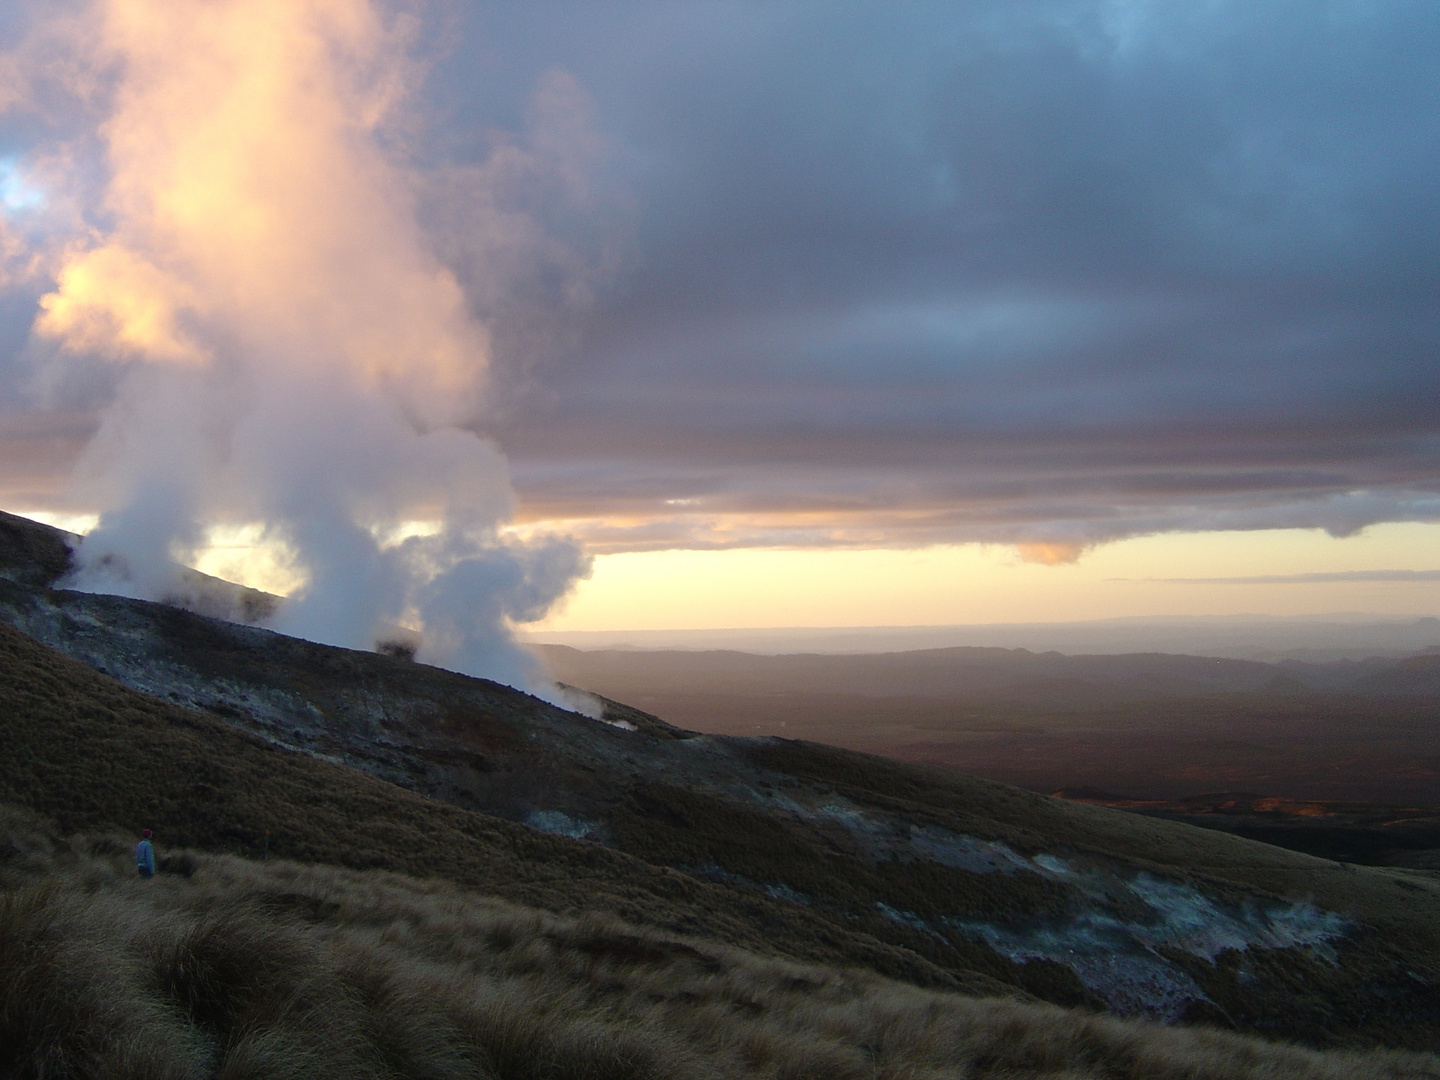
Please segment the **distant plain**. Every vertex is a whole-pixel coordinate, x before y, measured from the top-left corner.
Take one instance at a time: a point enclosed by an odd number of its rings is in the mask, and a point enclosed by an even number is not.
[[[685,727],[710,733],[806,739],[919,764],[937,765],[1046,793],[1064,790],[1097,802],[1210,826],[1348,861],[1431,866],[1440,847],[1440,657],[1428,651],[1403,659],[1262,662],[1157,654],[1067,656],[1008,649],[957,648],[861,655],[760,655],[726,651],[575,650],[564,646],[542,646],[548,664],[563,681],[627,702]],[[1241,793],[1222,812],[1212,795]]]

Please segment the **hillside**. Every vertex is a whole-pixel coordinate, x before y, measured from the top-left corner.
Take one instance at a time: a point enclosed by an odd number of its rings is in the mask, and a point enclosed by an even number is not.
[[[116,828],[132,833],[151,826],[165,845],[279,857],[356,868],[378,868],[447,880],[557,911],[596,910],[679,930],[702,925],[712,937],[764,951],[770,934],[784,941],[788,954],[833,963],[851,959],[925,983],[966,985],[909,955],[833,927],[825,940],[787,905],[660,868],[601,846],[553,835],[421,796],[348,767],[280,747],[204,713],[184,710],[126,688],[0,625],[0,710],[8,752],[0,761],[0,799],[52,817],[62,832]],[[971,985],[993,992],[1000,985],[976,976]]]
[[[1397,871],[1357,869],[1204,830],[1064,801],[953,773],[797,741],[698,736],[612,702],[601,724],[506,688],[386,656],[332,649],[154,604],[48,590],[14,573],[0,584],[0,618],[26,632],[0,627],[0,712],[10,753],[0,760],[0,798],[54,817],[63,831],[156,828],[164,842],[255,857],[271,856],[437,877],[554,912],[602,911],[631,923],[797,960],[861,967],[920,986],[1020,995],[1170,1021],[1199,1021],[1324,1045],[1440,1045],[1440,894],[1433,879]]]
[[[194,1080],[204,1077],[284,1077],[335,1080],[706,1080],[745,1077],[797,1080],[999,1080],[1060,1076],[1073,1080],[1436,1080],[1440,1057],[1390,1051],[1317,1052],[1203,1028],[1177,1029],[1039,1004],[922,989],[865,972],[765,958],[707,940],[662,934],[593,913],[571,919],[464,890],[443,881],[187,851],[170,855],[156,879],[135,879],[126,838],[76,833],[65,839],[48,819],[0,803],[0,1033],[5,1075]]]
[[[1344,862],[1421,869],[1434,873],[1440,870],[1440,807],[1409,807],[1316,800],[1300,800],[1233,792],[1215,793],[1176,800],[1138,799],[1092,788],[1063,788],[1051,793],[1057,796],[1197,825]]]

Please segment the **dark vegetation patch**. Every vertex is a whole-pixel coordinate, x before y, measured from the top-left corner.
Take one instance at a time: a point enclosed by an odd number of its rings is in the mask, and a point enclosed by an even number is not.
[[[48,586],[68,571],[72,554],[60,530],[38,527],[34,522],[0,511],[0,574],[32,586]]]
[[[1373,866],[1398,866],[1415,865],[1440,870],[1440,820],[1369,825],[1338,822],[1226,820],[1208,816],[1177,815],[1158,815],[1204,828],[1212,828],[1245,838],[1338,861]],[[1429,815],[1440,817],[1432,808]]]
[[[412,641],[392,640],[377,641],[375,651],[379,654],[407,661],[414,661],[417,650],[416,646]]]
[[[1210,793],[1177,800],[1139,799],[1091,788],[1060,788],[1053,795],[1198,826],[1337,861],[1374,866],[1410,866],[1440,869],[1440,806],[1400,806],[1320,800],[1287,799],[1240,792]]]
[[[711,860],[727,871],[759,883],[781,882],[804,895],[823,898],[854,915],[874,910],[877,897],[891,907],[931,921],[953,916],[1018,921],[1062,912],[1076,900],[1073,891],[1035,873],[977,874],[929,862],[899,863],[893,859],[872,863],[855,855],[843,834],[832,839],[813,827],[802,827],[782,816],[671,785],[649,782],[635,785],[630,794],[637,815],[614,819],[618,847],[646,850],[648,859],[678,866],[697,866]]]
[[[1025,855],[1069,849],[1105,856],[1146,859],[1140,851],[1108,845],[1091,829],[1058,807],[1054,799],[1018,788],[990,783],[943,769],[912,765],[840,748],[796,740],[754,741],[746,752],[755,763],[821,785],[859,805],[902,812],[911,820],[1002,843]]]
[[[1015,965],[985,945],[954,935],[937,935],[908,924],[910,920],[936,923],[949,917],[1020,921],[1063,912],[1078,901],[1072,890],[1035,874],[976,874],[929,862],[868,861],[857,857],[844,842],[784,817],[672,785],[650,782],[636,784],[628,795],[634,813],[613,814],[609,821],[617,846],[668,866],[700,870],[704,876],[730,881],[745,880],[760,893],[773,882],[817,900],[818,913],[832,915],[877,938],[897,942],[948,969],[977,970],[1059,1004],[1101,1005],[1068,968],[1044,960]],[[906,923],[883,915],[880,904],[904,914]]]
[[[1291,1038],[1318,1045],[1435,1045],[1414,1039],[1416,1030],[1433,1024],[1440,1011],[1440,982],[1420,975],[1407,965],[1405,951],[1390,943],[1371,940],[1344,944],[1332,954],[1308,950],[1252,948],[1222,952],[1213,964],[1192,956],[1167,953],[1167,958],[1188,972],[1229,1025],[1275,1038]],[[1366,987],[1364,995],[1353,992],[1356,984]]]

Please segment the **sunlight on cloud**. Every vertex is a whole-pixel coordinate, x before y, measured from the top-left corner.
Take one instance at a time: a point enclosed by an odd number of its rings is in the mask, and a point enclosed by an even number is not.
[[[389,25],[363,0],[251,0],[247,3],[187,4],[188,16],[157,0],[111,0],[101,5],[100,59],[124,64],[115,113],[104,125],[113,176],[105,204],[119,224],[102,245],[69,251],[35,329],[71,348],[167,362],[202,362],[209,354],[178,328],[187,320],[213,332],[240,334],[266,355],[265,366],[339,367],[369,382],[386,383],[432,423],[454,422],[473,406],[489,353],[485,329],[469,318],[459,285],[420,245],[408,206],[407,178],[380,154],[371,141],[404,84],[403,29]]]
[[[41,314],[36,320],[35,331],[42,336],[56,339],[69,351],[189,365],[203,364],[210,354],[181,331],[177,325],[177,309],[187,306],[193,309],[197,300],[193,289],[122,247],[108,246],[73,255],[59,273],[56,290],[40,299]]]
[[[266,528],[262,522],[238,525],[214,525],[207,530],[203,546],[196,551],[189,564],[202,573],[281,596],[288,596],[303,588],[308,579],[293,548]]]
[[[1077,562],[1087,546],[1071,542],[1022,542],[1015,545],[1018,554],[1022,561],[1050,566]]]
[[[420,659],[551,694],[554,689],[509,635],[510,623],[538,618],[588,570],[588,556],[570,539],[538,536],[526,544],[500,538],[515,504],[504,456],[476,430],[490,363],[490,337],[418,217],[416,199],[425,182],[405,143],[420,118],[407,112],[417,73],[414,14],[368,0],[89,0],[83,20],[41,19],[24,70],[64,73],[64,109],[42,99],[55,87],[36,75],[33,114],[83,118],[29,154],[67,163],[57,171],[78,211],[36,242],[55,285],[40,301],[33,328],[46,379],[85,378],[96,358],[118,363],[118,373],[98,380],[110,399],[75,471],[70,503],[101,508],[100,520],[78,551],[73,587],[152,599],[171,596],[179,558],[204,572],[289,596],[274,616],[276,629],[332,644],[367,649],[398,623],[424,625]]]
[[[376,542],[383,549],[395,548],[412,538],[426,538],[438,536],[444,531],[444,521],[435,519],[414,519],[390,523],[371,524],[370,531]]]

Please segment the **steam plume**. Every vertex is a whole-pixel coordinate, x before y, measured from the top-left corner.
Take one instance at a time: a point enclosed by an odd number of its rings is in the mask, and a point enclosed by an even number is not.
[[[471,316],[461,284],[431,253],[413,205],[419,179],[393,147],[403,144],[405,91],[415,74],[407,52],[407,24],[364,0],[96,0],[81,19],[50,27],[50,49],[61,39],[67,87],[91,112],[95,125],[63,148],[74,157],[95,146],[99,181],[72,184],[81,211],[54,256],[53,289],[41,298],[33,334],[55,363],[104,361],[116,365],[116,389],[75,477],[80,497],[104,513],[81,549],[77,586],[161,599],[174,584],[175,559],[193,557],[214,523],[260,522],[269,541],[288,554],[305,583],[280,610],[277,627],[313,639],[362,649],[405,629],[420,633],[420,659],[544,691],[543,679],[508,634],[509,623],[539,618],[590,566],[575,544],[557,538],[522,544],[501,533],[513,510],[506,463],[474,430],[491,349],[487,329]]]

